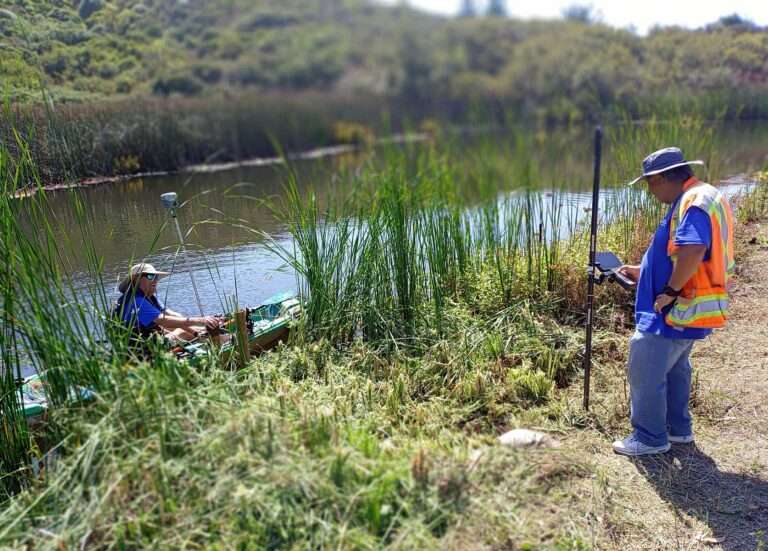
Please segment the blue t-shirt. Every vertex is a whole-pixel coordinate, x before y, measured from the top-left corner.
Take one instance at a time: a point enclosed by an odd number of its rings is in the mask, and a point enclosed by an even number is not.
[[[118,303],[121,310],[121,318],[126,325],[138,325],[138,328],[144,330],[155,328],[155,320],[165,311],[165,307],[160,302],[156,296],[146,297],[141,291],[137,289],[134,296],[132,290],[121,296]]]
[[[667,254],[671,216],[678,206],[676,201],[659,226],[649,247],[642,259],[640,277],[638,282],[635,306],[635,316],[636,328],[640,331],[658,335],[669,338],[702,339],[711,333],[712,329],[692,328],[676,328],[665,323],[664,318],[671,305],[663,309],[662,313],[655,312],[653,306],[656,298],[668,283],[673,270],[672,260]],[[709,215],[698,207],[689,207],[676,231],[674,241],[676,245],[707,245],[704,260],[709,259],[712,238],[711,221]]]

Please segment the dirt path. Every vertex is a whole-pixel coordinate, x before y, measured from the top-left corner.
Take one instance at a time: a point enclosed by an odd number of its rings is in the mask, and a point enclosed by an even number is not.
[[[675,550],[720,549],[728,551],[768,550],[768,276],[768,224],[741,228],[747,236],[741,250],[743,259],[732,299],[732,317],[728,326],[694,348],[693,360],[696,380],[693,401],[695,445],[677,445],[666,455],[634,459],[612,455],[609,450],[601,450],[598,463],[607,473],[612,493],[610,519],[603,527],[609,532],[607,548],[629,550]]]

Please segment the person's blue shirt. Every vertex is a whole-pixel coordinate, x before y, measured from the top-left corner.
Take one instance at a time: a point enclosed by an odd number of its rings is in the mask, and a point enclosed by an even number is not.
[[[655,299],[669,282],[673,269],[671,258],[667,254],[671,217],[677,206],[677,201],[669,211],[659,226],[648,249],[642,258],[640,277],[638,282],[635,306],[635,316],[636,328],[640,331],[670,338],[701,339],[709,335],[712,330],[699,328],[678,328],[666,324],[664,317],[672,305],[665,308],[661,314],[654,311]],[[711,221],[709,215],[698,207],[689,207],[675,233],[674,239],[675,245],[706,245],[705,261],[709,258],[712,238],[711,231]]]
[[[163,304],[158,300],[156,296],[146,297],[139,288],[134,291],[130,289],[126,293],[122,295],[118,301],[118,312],[123,322],[128,326],[134,326],[141,331],[150,331],[156,328],[155,320],[166,310]]]

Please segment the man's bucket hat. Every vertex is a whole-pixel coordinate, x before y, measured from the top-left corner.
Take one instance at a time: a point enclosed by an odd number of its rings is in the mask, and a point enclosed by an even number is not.
[[[681,166],[692,165],[704,165],[704,162],[700,160],[686,161],[681,150],[677,147],[667,147],[654,152],[647,156],[642,162],[643,174],[626,185],[632,185],[644,178],[670,170]]]
[[[118,291],[121,293],[125,293],[138,277],[145,274],[153,274],[161,278],[170,274],[166,272],[156,270],[153,265],[146,263],[134,264],[130,269],[129,273],[126,277],[122,279],[118,286]]]

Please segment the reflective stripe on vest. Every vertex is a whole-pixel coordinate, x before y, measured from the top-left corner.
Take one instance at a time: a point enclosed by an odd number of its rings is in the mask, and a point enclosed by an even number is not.
[[[689,207],[698,207],[709,215],[712,229],[712,240],[710,248],[710,258],[700,264],[697,271],[682,288],[681,294],[666,317],[667,325],[679,327],[704,328],[719,328],[725,325],[728,313],[728,290],[735,267],[733,248],[733,215],[727,200],[718,189],[691,177],[684,185],[684,192],[670,222],[670,232],[668,244],[668,255],[676,265],[678,246],[674,245],[675,232]]]

